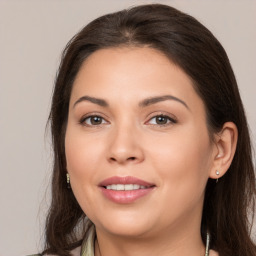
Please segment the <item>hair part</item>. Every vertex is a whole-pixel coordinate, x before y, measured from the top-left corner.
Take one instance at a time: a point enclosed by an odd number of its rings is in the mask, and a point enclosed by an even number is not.
[[[256,255],[256,248],[250,238],[250,229],[252,221],[248,219],[248,211],[254,211],[255,189],[255,178],[250,139],[245,114],[234,74],[225,51],[221,45],[208,29],[192,17],[169,6],[157,4],[139,6],[100,17],[90,23],[70,40],[63,52],[59,69],[56,78],[49,121],[51,127],[54,157],[52,184],[52,200],[46,224],[46,238],[45,253],[52,253],[65,256],[70,256],[70,250],[80,245],[83,238],[86,234],[87,229],[85,225],[88,220],[75,198],[72,191],[67,189],[66,182],[66,161],[64,144],[70,97],[74,80],[82,65],[90,55],[99,49],[121,47],[138,47],[145,46],[157,49],[182,69],[192,79],[194,88],[204,102],[207,116],[207,124],[210,136],[220,131],[226,121],[232,121],[238,128],[238,138],[237,149],[232,163],[228,171],[216,185],[214,180],[209,179],[206,188],[201,229],[202,238],[205,242],[207,229],[211,235],[211,248],[220,252],[220,256],[238,255],[251,256]],[[77,227],[85,227],[81,233],[77,232]]]

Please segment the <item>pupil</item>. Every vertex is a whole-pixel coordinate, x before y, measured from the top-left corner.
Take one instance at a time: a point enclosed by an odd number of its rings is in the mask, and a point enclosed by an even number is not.
[[[95,125],[96,124],[100,124],[101,122],[101,118],[96,116],[94,117],[92,117],[91,123]]]
[[[157,123],[160,124],[166,124],[167,120],[166,117],[160,116],[158,116],[157,119]]]

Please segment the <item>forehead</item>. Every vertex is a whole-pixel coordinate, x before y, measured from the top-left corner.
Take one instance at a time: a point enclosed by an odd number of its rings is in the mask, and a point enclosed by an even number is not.
[[[88,96],[97,96],[110,98],[121,99],[122,97],[126,99],[130,96],[134,99],[139,99],[141,97],[147,97],[166,94],[171,94],[187,101],[198,101],[202,104],[201,99],[194,90],[193,83],[189,76],[162,53],[158,50],[147,47],[124,47],[120,48],[110,48],[98,50],[89,56],[82,65],[78,73],[74,83],[71,97],[71,101],[86,94],[91,94]]]

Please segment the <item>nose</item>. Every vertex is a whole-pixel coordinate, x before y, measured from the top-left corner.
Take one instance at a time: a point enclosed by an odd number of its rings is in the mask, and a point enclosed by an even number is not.
[[[111,163],[117,163],[122,165],[139,163],[143,161],[144,159],[144,155],[142,146],[139,137],[138,131],[135,129],[130,128],[126,127],[118,128],[120,129],[115,129],[109,137],[108,150],[107,148],[108,154],[108,161]]]

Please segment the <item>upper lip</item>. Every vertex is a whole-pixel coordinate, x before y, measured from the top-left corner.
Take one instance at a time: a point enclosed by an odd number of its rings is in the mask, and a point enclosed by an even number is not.
[[[113,176],[113,177],[108,178],[99,183],[99,186],[104,187],[109,186],[107,185],[118,184],[137,184],[141,186],[150,187],[155,186],[155,184],[151,183],[148,182],[137,178],[136,177],[128,176],[121,177],[117,176]]]

